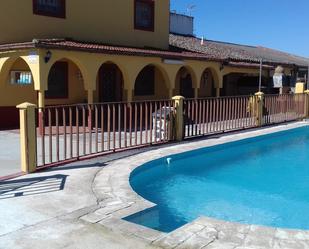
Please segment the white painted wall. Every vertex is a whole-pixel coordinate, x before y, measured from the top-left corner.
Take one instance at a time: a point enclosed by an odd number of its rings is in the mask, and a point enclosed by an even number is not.
[[[194,18],[190,16],[174,13],[170,13],[170,32],[172,33],[184,35],[188,35],[193,36],[194,24]]]

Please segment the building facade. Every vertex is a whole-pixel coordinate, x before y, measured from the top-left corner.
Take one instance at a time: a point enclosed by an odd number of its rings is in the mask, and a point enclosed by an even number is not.
[[[227,48],[216,48],[211,42],[188,36],[169,34],[170,28],[169,1],[151,0],[88,0],[86,9],[84,0],[2,0],[0,6],[4,10],[0,18],[0,128],[9,128],[18,126],[18,113],[15,106],[23,102],[31,102],[40,107],[79,103],[109,102],[160,99],[166,99],[179,94],[189,98],[216,96],[223,94],[232,94],[235,87],[225,81],[228,75],[237,74],[253,76],[260,74],[256,58],[231,60],[226,53],[221,54],[216,51]],[[296,63],[286,63],[284,55],[282,61],[268,61],[263,70],[264,77],[271,77],[271,71],[283,61],[285,70],[292,75],[297,68]]]

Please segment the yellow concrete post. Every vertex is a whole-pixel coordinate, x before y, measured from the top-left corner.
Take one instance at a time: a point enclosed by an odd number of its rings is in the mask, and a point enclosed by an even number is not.
[[[295,86],[295,94],[303,94],[305,91],[305,83],[299,82],[297,82]]]
[[[261,126],[265,123],[263,121],[263,117],[264,99],[264,93],[262,92],[258,92],[256,93],[255,94],[255,102],[254,106],[255,110],[254,110],[256,121],[257,126]]]
[[[171,99],[175,101],[176,113],[175,121],[174,124],[175,126],[173,130],[175,130],[175,137],[177,141],[182,141],[184,138],[184,105],[183,107],[184,101],[184,97],[182,96],[175,96]]]
[[[220,97],[220,88],[216,88],[216,97]]]
[[[88,105],[89,103],[90,105],[94,103],[94,91],[90,89],[88,90],[87,91],[88,96],[87,94]]]
[[[21,164],[21,168],[22,172],[29,173],[36,172],[36,134],[35,115],[35,111],[36,105],[29,103],[24,103],[17,106],[19,110],[20,114],[20,132]]]
[[[194,98],[197,99],[198,97],[198,91],[199,89],[198,88],[194,88]]]
[[[306,90],[304,91],[305,95],[305,110],[306,118],[309,118],[309,90]]]
[[[45,91],[38,91],[38,107],[40,108],[44,108],[45,106]]]
[[[172,98],[173,97],[174,89],[169,88],[171,89],[167,90],[169,91],[169,98]]]
[[[133,91],[135,90],[131,89],[127,89],[127,102],[132,102],[133,100]]]

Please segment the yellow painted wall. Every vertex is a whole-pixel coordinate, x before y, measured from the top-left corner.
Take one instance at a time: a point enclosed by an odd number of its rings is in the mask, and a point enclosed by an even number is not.
[[[69,69],[70,70],[69,85],[69,99],[47,99],[44,105],[49,105],[68,104],[85,102],[88,98],[88,93],[94,93],[94,101],[98,102],[98,87],[97,80],[98,72],[102,64],[107,63],[113,63],[117,65],[121,71],[123,76],[123,100],[159,99],[164,99],[169,98],[176,94],[177,89],[176,82],[178,81],[177,76],[180,69],[184,66],[190,72],[193,82],[193,88],[195,88],[195,96],[198,96],[197,91],[200,87],[200,81],[203,73],[207,68],[212,72],[214,80],[214,87],[218,88],[222,86],[222,75],[219,69],[221,63],[196,60],[183,60],[183,64],[166,64],[162,58],[158,57],[146,57],[130,56],[112,55],[93,53],[59,50],[50,49],[52,55],[50,60],[47,64],[44,60],[44,56],[48,50],[44,49],[37,49],[37,51],[33,50],[15,51],[4,53],[0,53],[0,78],[5,71],[10,70],[10,63],[6,62],[6,58],[15,58],[22,57],[28,64],[33,74],[35,82],[35,90],[43,92],[47,89],[48,74],[50,69],[55,62],[61,60],[67,60],[71,61]],[[156,96],[140,96],[134,97],[134,87],[136,78],[142,69],[148,65],[152,65],[156,67]],[[33,56],[34,51],[38,55],[38,59],[34,61],[29,60],[30,51]],[[83,82],[79,81],[77,77],[78,68],[83,76]],[[37,103],[33,99],[29,98],[31,102]]]
[[[147,47],[168,48],[169,30],[169,0],[155,0],[155,32],[134,30],[134,0],[66,0],[66,19],[34,15],[32,8],[32,0],[1,0],[0,30],[1,32],[0,43],[20,42],[29,41],[35,38],[71,38],[77,40],[88,41],[128,46]]]
[[[168,64],[164,63],[163,59],[159,57],[143,57],[131,56],[109,55],[103,54],[82,52],[58,50],[51,49],[52,56],[49,62],[45,64],[44,57],[48,50],[44,49],[35,50],[15,51],[7,53],[0,53],[0,72],[0,77],[5,70],[2,68],[9,67],[5,61],[6,57],[12,58],[20,56],[28,62],[34,76],[35,84],[35,89],[43,91],[47,89],[47,82],[49,70],[56,61],[67,59],[75,63],[82,73],[84,81],[83,87],[87,91],[94,91],[94,100],[98,101],[97,84],[97,77],[99,69],[103,63],[113,63],[117,65],[122,72],[124,83],[123,100],[133,99],[133,91],[136,77],[143,68],[148,65],[153,65],[158,69],[157,76],[157,81],[156,96],[163,98],[172,97],[176,84],[178,71],[184,66],[188,69],[192,76],[193,82],[193,86],[199,88],[201,75],[208,67],[213,73],[215,85],[220,85],[220,76],[218,73],[220,64],[215,62],[187,60],[183,60],[183,65]],[[69,100],[47,100],[46,105],[73,103],[73,101],[83,101],[86,99],[81,96],[87,96],[86,92],[79,88],[78,93],[71,95]],[[38,59],[34,62],[30,62],[29,57],[30,52],[38,54]],[[145,96],[151,99],[155,96]],[[3,59],[4,63],[5,66],[1,66]],[[165,81],[166,87],[162,86]],[[139,97],[134,99],[141,99]]]
[[[29,67],[24,60],[19,58],[13,64],[8,71],[6,69],[5,75],[1,75],[0,80],[0,106],[15,106],[24,102],[28,102],[32,103],[37,104],[37,93],[34,89],[34,84],[29,85],[25,85],[11,84],[10,75],[10,71],[30,71]],[[79,69],[75,64],[68,60],[69,76],[69,83],[69,97],[64,99],[46,99],[45,105],[71,104],[76,103],[81,103],[87,101],[87,94],[85,90],[83,82],[77,77]]]
[[[36,93],[34,90],[34,84],[26,85],[11,84],[10,75],[10,71],[0,77],[0,106],[15,106],[21,103],[26,102],[36,103],[37,99],[36,97]],[[21,59],[17,59],[13,64],[11,68],[11,71],[30,71],[30,70],[28,66],[24,60]]]

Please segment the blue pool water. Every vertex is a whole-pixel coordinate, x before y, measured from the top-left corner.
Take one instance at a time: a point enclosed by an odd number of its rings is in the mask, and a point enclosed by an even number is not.
[[[296,229],[309,229],[309,126],[296,129],[272,134],[197,150],[172,156],[170,165],[167,164],[167,158],[162,158],[143,165],[132,172],[130,179],[131,186],[141,196],[158,205],[144,211],[125,218],[126,220],[165,232],[169,232],[201,216],[206,216],[227,221],[276,227]]]
[[[309,126],[296,129],[225,144],[184,153],[172,156],[170,165],[167,164],[167,157],[147,163],[133,171],[130,178],[131,185],[138,194],[157,205],[152,208],[125,218],[126,220],[165,232],[169,232],[201,216],[205,216],[228,221],[285,228],[309,230]]]

